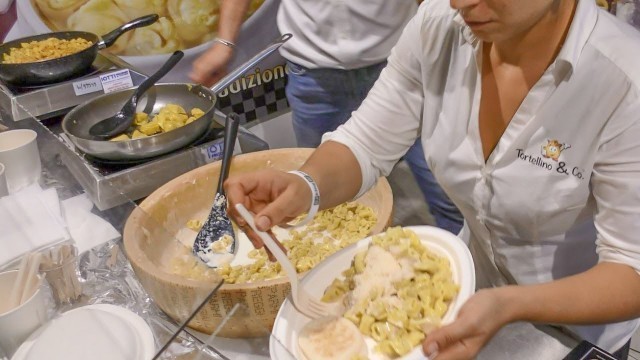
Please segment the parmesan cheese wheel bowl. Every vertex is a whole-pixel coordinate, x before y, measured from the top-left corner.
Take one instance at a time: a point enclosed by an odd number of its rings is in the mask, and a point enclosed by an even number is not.
[[[141,284],[161,309],[178,322],[185,319],[217,282],[193,279],[178,275],[170,270],[168,259],[178,251],[184,251],[184,245],[177,240],[176,236],[190,219],[202,218],[202,213],[208,213],[214,198],[220,166],[219,161],[201,167],[184,174],[167,183],[148,196],[132,213],[126,222],[123,235],[125,251]],[[239,284],[224,284],[189,324],[192,329],[207,333],[218,331],[218,336],[234,338],[258,337],[268,335],[274,323],[278,310],[290,291],[290,286],[285,276],[273,279]],[[232,158],[230,175],[264,168],[272,168],[286,171],[299,168],[310,155],[314,149],[299,149],[278,149],[239,155]],[[372,235],[381,232],[390,224],[393,204],[391,188],[385,178],[380,178],[378,184],[356,201],[371,208],[377,217],[377,222],[371,230]],[[223,326],[219,327],[236,304],[242,304],[248,312],[228,318]]]

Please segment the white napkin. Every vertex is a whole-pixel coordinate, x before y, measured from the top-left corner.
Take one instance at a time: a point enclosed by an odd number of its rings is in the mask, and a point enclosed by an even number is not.
[[[63,215],[72,237],[75,241],[79,253],[83,252],[111,240],[114,240],[120,237],[120,233],[108,222],[91,212],[93,204],[86,194],[82,194],[75,197],[62,201],[62,209]]]
[[[61,216],[59,200],[55,189],[42,190],[38,185],[33,185],[13,194],[0,198],[0,265],[10,262],[27,252],[71,239]]]
[[[80,253],[111,240],[119,238],[120,234],[111,224],[91,212],[93,204],[85,193],[60,202],[55,188],[44,190],[37,185],[33,185],[16,193],[0,198],[0,268],[18,259],[27,252],[41,249],[73,238]]]

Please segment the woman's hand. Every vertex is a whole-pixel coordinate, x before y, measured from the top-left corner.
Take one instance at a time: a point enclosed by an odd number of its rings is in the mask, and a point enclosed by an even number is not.
[[[509,305],[502,293],[503,288],[481,289],[469,299],[460,310],[455,321],[430,333],[423,342],[423,351],[430,359],[445,360],[452,360],[473,359],[500,328],[512,321],[510,317]]]
[[[262,248],[264,245],[260,238],[247,226],[245,222],[235,209],[234,204],[242,203],[247,209],[255,214],[255,223],[258,230],[268,231],[274,226],[292,220],[301,214],[309,210],[311,203],[311,191],[308,185],[298,176],[284,172],[270,169],[231,176],[225,183],[225,189],[229,203],[229,214],[239,227],[243,229],[256,248]]]
[[[233,49],[225,45],[219,43],[215,43],[212,47],[193,62],[192,69],[189,75],[190,79],[196,83],[201,84],[209,88],[228,73],[228,66],[233,56]]]

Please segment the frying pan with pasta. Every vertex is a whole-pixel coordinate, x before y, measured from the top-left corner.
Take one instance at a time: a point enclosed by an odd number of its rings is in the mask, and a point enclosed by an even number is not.
[[[113,45],[120,36],[131,30],[153,24],[159,19],[158,15],[152,14],[135,19],[121,26],[102,36],[87,32],[75,31],[56,32],[43,34],[17,39],[0,45],[0,79],[6,83],[17,86],[34,86],[55,83],[72,78],[87,71],[95,59],[98,51]],[[88,41],[91,45],[83,50],[70,54],[61,54],[60,57],[32,62],[18,63],[8,63],[3,60],[5,54],[10,54],[12,50],[21,48],[23,43],[38,42],[52,38],[63,40],[71,40],[80,38]]]

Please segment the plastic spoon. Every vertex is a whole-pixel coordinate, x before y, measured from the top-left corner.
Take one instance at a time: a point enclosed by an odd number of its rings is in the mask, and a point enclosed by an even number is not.
[[[181,51],[176,51],[171,56],[159,70],[144,81],[138,87],[133,93],[131,97],[124,105],[120,111],[113,116],[100,121],[93,125],[89,130],[90,135],[101,140],[109,139],[125,132],[130,128],[134,120],[138,101],[140,97],[175,66],[180,61],[185,54]]]
[[[217,267],[224,263],[229,263],[233,258],[233,254],[235,253],[236,243],[235,233],[227,213],[227,201],[223,186],[224,181],[227,179],[232,155],[234,150],[239,124],[239,116],[233,112],[227,115],[225,122],[225,126],[223,156],[218,183],[217,191],[211,211],[205,223],[198,233],[192,249],[194,254],[210,267]],[[224,241],[226,238],[229,243],[219,242]]]

